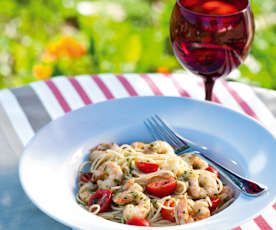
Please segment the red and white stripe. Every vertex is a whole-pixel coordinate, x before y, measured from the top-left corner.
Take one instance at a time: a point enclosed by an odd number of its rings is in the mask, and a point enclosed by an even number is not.
[[[86,94],[90,99],[93,103],[97,103],[106,100],[106,97],[102,90],[98,87],[97,83],[94,81],[90,75],[81,75],[74,78],[78,81],[78,82]]]
[[[138,95],[143,96],[150,96],[154,95],[154,94],[151,88],[148,84],[141,76],[142,75],[136,74],[123,74],[125,75],[121,75],[121,77],[125,78],[133,88]]]
[[[76,78],[72,77],[70,78],[68,78],[68,79],[78,94],[81,98],[84,104],[87,105],[92,104],[92,101],[87,94],[80,84]]]
[[[241,100],[242,99],[251,109],[255,114],[259,121],[261,121],[267,128],[271,128],[271,126],[275,125],[275,119],[271,112],[268,109],[261,100],[257,97],[256,96],[251,87],[247,86],[249,85],[233,82],[231,82],[227,84],[238,93]]]
[[[122,75],[116,75],[117,78],[128,93],[130,97],[131,96],[138,96],[138,94],[136,90],[134,88],[130,83],[128,79],[124,76]]]
[[[255,112],[248,104],[248,102],[243,99],[239,94],[230,84],[225,81],[222,81],[222,85],[223,84],[225,88],[237,102],[243,110],[245,114],[246,114],[256,119],[256,120],[260,120],[259,119]]]
[[[64,110],[63,110],[55,96],[45,82],[41,81],[36,81],[38,82],[31,83],[30,85],[34,90],[40,99],[45,108],[48,112],[52,120],[54,120],[64,115]]]
[[[60,91],[53,81],[52,80],[48,80],[45,82],[57,100],[64,112],[66,113],[71,111],[71,108]]]
[[[223,105],[236,111],[242,113],[244,113],[242,108],[241,108],[239,104],[225,88],[221,80],[217,80],[214,87],[214,92],[215,90],[216,95]]]
[[[112,92],[111,91],[106,85],[102,78],[101,78],[97,75],[91,75],[91,77],[97,85],[101,91],[102,91],[106,98],[107,99],[113,99],[115,98]]]
[[[276,229],[276,223],[275,219],[276,211],[273,207],[274,206],[270,206],[268,207],[264,210],[262,212],[262,216],[266,222],[268,226],[269,226],[273,229]]]
[[[85,105],[83,101],[78,93],[70,82],[69,78],[63,77],[55,77],[57,78],[52,78],[52,80],[51,80],[62,94],[62,95],[70,108],[72,109],[70,110],[75,110],[80,108],[84,106]]]
[[[151,84],[155,86],[153,87],[159,90],[158,94],[162,95],[171,96],[177,96],[177,97],[181,96],[180,91],[179,93],[178,88],[175,87],[175,85],[172,80],[168,77],[164,77],[164,75],[158,74],[147,74],[147,76],[150,80],[151,78]]]
[[[263,230],[265,229],[261,229],[253,220],[251,220],[247,222],[246,223],[241,225],[240,228],[243,230]]]
[[[188,73],[186,74],[172,74],[171,77],[176,81],[177,81],[180,87],[185,90],[190,97],[196,99],[200,100],[204,100],[204,90],[201,88],[200,88],[198,84],[200,80],[199,79],[199,78],[192,75],[189,75]]]
[[[110,91],[114,97],[115,98],[122,98],[127,97],[129,96],[128,92],[121,83],[119,79],[113,74],[102,74],[98,77],[101,78],[103,83]]]

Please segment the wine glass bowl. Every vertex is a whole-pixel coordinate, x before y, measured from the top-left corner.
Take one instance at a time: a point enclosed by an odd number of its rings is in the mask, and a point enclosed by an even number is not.
[[[180,63],[186,68],[195,74],[200,76],[204,79],[206,95],[206,100],[211,100],[212,90],[215,80],[221,77],[226,76],[240,65],[248,55],[251,47],[254,35],[254,19],[249,0],[177,0],[171,16],[170,29],[170,33],[171,41],[175,55]]]

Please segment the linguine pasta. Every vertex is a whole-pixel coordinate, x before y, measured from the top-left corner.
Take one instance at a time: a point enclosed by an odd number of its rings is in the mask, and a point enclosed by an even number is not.
[[[145,144],[141,142],[135,142],[130,145],[124,144],[120,146],[116,144],[102,144],[90,150],[89,160],[83,163],[79,169],[79,188],[76,198],[77,202],[85,209],[94,214],[115,222],[139,225],[137,219],[147,221],[148,225],[144,226],[167,226],[181,224],[186,224],[204,219],[216,213],[227,206],[233,201],[234,193],[230,187],[222,183],[215,169],[209,166],[207,162],[197,156],[188,153],[182,156],[177,156],[172,148],[168,143],[161,141],[156,141],[149,144]],[[88,172],[83,171],[89,166]]]

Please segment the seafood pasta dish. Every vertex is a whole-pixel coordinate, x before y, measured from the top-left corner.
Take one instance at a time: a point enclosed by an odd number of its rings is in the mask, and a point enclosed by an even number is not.
[[[84,208],[90,212],[109,220],[126,224],[144,226],[163,226],[187,224],[193,222],[202,220],[211,216],[228,206],[234,199],[234,192],[232,188],[221,181],[219,173],[205,161],[198,156],[188,153],[181,156],[177,156],[172,148],[168,143],[161,141],[157,141],[147,144],[140,142],[135,142],[130,145],[124,144],[120,146],[114,143],[108,144],[101,144],[90,150],[89,161],[84,162],[80,167],[79,172],[79,188],[76,197],[78,203]]]

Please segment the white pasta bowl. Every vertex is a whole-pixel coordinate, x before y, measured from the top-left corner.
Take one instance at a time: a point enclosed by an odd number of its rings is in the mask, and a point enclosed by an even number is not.
[[[233,204],[219,213],[204,220],[186,225],[167,227],[154,227],[154,229],[170,230],[199,229],[228,229],[239,225],[255,216],[276,198],[276,186],[274,177],[276,173],[275,160],[276,139],[262,125],[250,118],[221,106],[211,103],[188,99],[172,97],[132,97],[134,98],[118,99],[92,105],[70,113],[54,121],[39,131],[37,135],[30,141],[21,157],[19,169],[20,178],[23,188],[29,197],[40,209],[51,217],[70,227],[78,229],[124,230],[141,229],[140,227],[121,224],[109,221],[88,212],[78,205],[75,199],[77,191],[77,172],[80,164],[88,157],[88,149],[100,143],[115,142],[120,144],[138,141],[152,142],[151,137],[143,123],[146,118],[154,114],[158,114],[168,121],[180,134],[206,147],[212,157],[230,169],[267,186],[269,190],[260,197],[252,198],[239,194]]]

